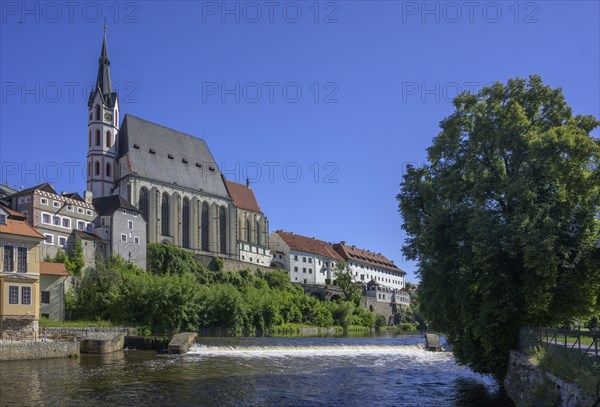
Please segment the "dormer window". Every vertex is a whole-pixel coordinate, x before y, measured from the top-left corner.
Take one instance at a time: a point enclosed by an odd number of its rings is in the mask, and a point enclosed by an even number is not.
[[[149,153],[152,154],[156,154],[155,150],[153,149],[149,149]]]
[[[195,163],[196,167],[201,168],[202,167],[200,163],[196,163],[196,165]]]
[[[188,160],[184,158],[182,158],[182,163],[187,164],[188,162]]]
[[[174,156],[172,154],[168,154],[168,158],[170,159],[174,159]]]
[[[133,144],[133,148],[138,149],[140,149],[140,146],[137,144]]]

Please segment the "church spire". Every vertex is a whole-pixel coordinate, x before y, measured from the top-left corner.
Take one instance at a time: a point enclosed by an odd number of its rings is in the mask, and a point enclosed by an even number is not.
[[[106,35],[107,27],[106,22],[103,27],[104,29],[104,34],[100,58],[99,59],[99,65],[96,84],[96,88],[101,90],[103,96],[105,97],[109,96],[112,92],[112,86],[110,78],[110,61],[108,56],[107,49]]]

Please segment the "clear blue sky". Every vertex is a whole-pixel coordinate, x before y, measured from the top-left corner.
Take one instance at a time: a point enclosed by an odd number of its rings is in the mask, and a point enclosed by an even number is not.
[[[271,230],[282,229],[331,241],[344,241],[386,255],[408,272],[408,281],[416,281],[416,264],[402,260],[403,234],[396,199],[405,163],[422,163],[440,121],[452,112],[450,100],[460,90],[479,89],[486,83],[539,73],[547,84],[562,88],[575,113],[600,115],[599,8],[598,1],[474,2],[368,1],[298,2],[79,2],[70,7],[62,2],[0,2],[0,81],[2,85],[0,128],[0,181],[19,187],[50,181],[60,191],[83,191],[87,141],[86,112],[87,92],[96,75],[104,15],[108,25],[108,45],[113,83],[119,87],[122,114],[129,113],[205,139],[225,175],[240,182],[250,177],[261,207],[269,218]]]

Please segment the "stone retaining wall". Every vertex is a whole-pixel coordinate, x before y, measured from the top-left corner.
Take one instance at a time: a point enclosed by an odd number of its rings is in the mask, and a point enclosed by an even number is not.
[[[34,359],[52,358],[74,356],[79,354],[79,342],[23,342],[4,342],[0,343],[0,361]]]
[[[126,327],[120,328],[102,328],[98,327],[84,328],[58,328],[52,327],[47,329],[47,338],[56,341],[79,341],[92,338],[95,339],[105,337],[110,337],[119,333],[123,333],[127,336],[137,335],[137,328],[130,328]]]
[[[259,270],[263,272],[270,272],[278,269],[256,264],[233,259],[223,258],[224,264],[223,270],[229,272],[237,272],[246,269],[250,269],[253,273]],[[214,263],[214,257],[200,254],[196,254],[196,259],[200,261],[205,265],[211,270],[215,270],[216,266]]]
[[[522,352],[516,351],[511,351],[507,373],[504,382],[504,387],[508,395],[515,403],[517,407],[533,405],[550,405],[563,407],[592,406],[595,401],[583,395],[576,385],[568,383],[549,373],[545,373],[532,364]]]

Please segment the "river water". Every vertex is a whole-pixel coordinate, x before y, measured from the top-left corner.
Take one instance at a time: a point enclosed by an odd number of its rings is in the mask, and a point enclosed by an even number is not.
[[[290,406],[467,406],[479,407],[513,406],[489,377],[482,376],[456,364],[451,352],[432,353],[422,349],[418,339],[391,335],[387,337],[347,338],[202,338],[184,355],[159,355],[151,351],[128,350],[107,355],[82,355],[78,358],[4,362],[0,366],[0,406],[191,406],[214,405],[220,406],[257,405]]]

